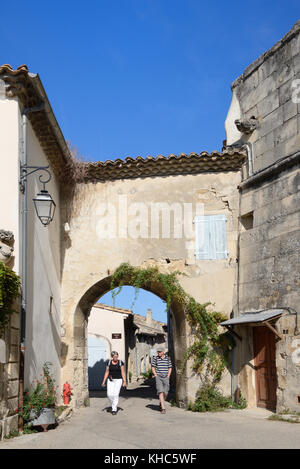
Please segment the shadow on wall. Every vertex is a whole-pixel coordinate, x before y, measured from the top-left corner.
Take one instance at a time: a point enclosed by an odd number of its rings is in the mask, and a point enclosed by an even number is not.
[[[92,367],[88,366],[88,387],[90,391],[100,390],[104,390],[101,386],[103,379],[106,367],[106,360],[100,359],[102,360],[97,361]]]

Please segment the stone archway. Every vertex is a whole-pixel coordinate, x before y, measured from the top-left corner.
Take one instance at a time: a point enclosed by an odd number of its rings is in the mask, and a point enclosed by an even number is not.
[[[164,178],[141,175],[112,180],[98,179],[77,184],[75,192],[69,196],[65,195],[62,217],[69,225],[68,231],[62,235],[62,286],[61,295],[62,351],[61,356],[62,382],[74,383],[73,403],[80,407],[88,397],[86,335],[87,319],[91,308],[98,298],[110,290],[110,278],[123,262],[141,268],[155,266],[163,273],[171,273],[177,271],[181,273],[180,286],[200,304],[213,303],[215,309],[228,316],[235,307],[236,251],[238,232],[237,218],[238,198],[236,187],[240,182],[241,176],[238,166],[230,170],[193,173],[171,175],[167,172]],[[226,220],[226,232],[227,246],[226,257],[221,259],[198,259],[196,254],[197,242],[193,218],[199,203],[208,216],[222,214]],[[174,321],[174,342],[177,369],[189,345],[189,327],[182,306],[172,305]],[[185,404],[194,400],[199,386],[199,380],[190,367],[180,381],[177,375],[177,401]],[[151,285],[150,291],[165,300],[163,290],[160,285]],[[170,208],[152,217],[152,208],[157,212],[162,203]],[[226,379],[226,393],[230,392],[230,375]],[[166,225],[171,229],[166,233],[162,228]],[[137,214],[141,208],[143,222]],[[108,230],[104,233],[99,229],[104,226]],[[180,207],[181,216],[175,214]],[[181,225],[182,235],[177,230]],[[188,215],[185,220],[185,208]]]
[[[62,369],[62,379],[71,383],[73,395],[72,402],[75,407],[79,407],[87,404],[89,400],[88,379],[87,325],[88,319],[91,309],[98,299],[106,293],[111,290],[111,274],[96,282],[82,294],[77,304],[69,316],[68,320],[69,326],[66,330],[63,347],[65,350],[64,365]],[[187,323],[185,320],[185,313],[182,305],[173,303],[171,307],[172,313],[172,328],[175,359],[176,383],[176,399],[179,405],[183,406],[187,405],[186,376],[179,374],[179,366],[183,358],[185,350],[188,346]],[[163,287],[158,283],[151,285],[151,288],[144,286],[140,287],[156,295],[166,302],[166,299]],[[128,283],[127,286],[133,286]]]

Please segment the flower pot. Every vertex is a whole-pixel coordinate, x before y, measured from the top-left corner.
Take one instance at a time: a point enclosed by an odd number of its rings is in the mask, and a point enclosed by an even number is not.
[[[43,426],[45,431],[45,427],[56,422],[55,418],[54,409],[55,408],[44,408],[38,413],[33,410],[29,413],[32,420],[31,419],[30,426]]]

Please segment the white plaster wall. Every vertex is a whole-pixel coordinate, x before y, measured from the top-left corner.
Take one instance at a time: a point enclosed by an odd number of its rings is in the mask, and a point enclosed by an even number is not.
[[[242,134],[237,128],[235,124],[235,120],[241,118],[241,111],[239,101],[236,95],[235,89],[233,90],[232,99],[228,113],[225,122],[226,143],[229,146],[234,144],[240,140],[242,136]]]
[[[58,385],[60,381],[60,340],[61,336],[60,313],[60,304],[61,300],[60,285],[61,278],[60,269],[60,216],[59,187],[53,172],[50,167],[52,178],[46,187],[56,204],[56,211],[54,219],[47,228],[42,225],[36,214],[32,198],[43,188],[38,178],[40,174],[29,175],[28,182],[28,268],[27,273],[28,293],[27,316],[26,321],[25,386],[27,386],[42,373],[42,367],[45,362],[52,362],[51,370]],[[47,166],[49,163],[29,122],[27,138],[28,146],[28,165]]]
[[[0,85],[0,159],[1,163],[0,180],[1,209],[0,214],[0,229],[8,230],[13,232],[15,237],[14,254],[15,259],[12,267],[18,274],[20,270],[19,263],[19,195],[20,194],[18,181],[19,177],[19,110],[17,100],[4,98],[6,97]]]
[[[48,187],[57,205],[55,219],[48,228],[44,228],[36,216],[32,199],[41,188],[37,175],[30,175],[28,179],[28,265],[27,273],[28,291],[25,352],[25,383],[26,387],[42,373],[42,364],[47,361],[53,364],[52,371],[57,383],[60,385],[60,253],[59,189],[54,177]],[[1,160],[0,183],[1,204],[0,225],[1,229],[12,231],[15,237],[13,270],[22,276],[21,267],[21,255],[22,249],[20,236],[21,230],[21,194],[19,186],[20,164],[23,149],[22,138],[22,119],[17,99],[7,99],[0,81],[0,156]],[[28,122],[28,164],[48,166],[48,162],[32,129]],[[50,296],[54,297],[50,307]]]
[[[119,354],[119,358],[125,362],[125,339],[124,320],[129,316],[123,313],[119,313],[102,308],[96,307],[92,307],[90,315],[88,321],[88,335],[98,335],[102,337],[106,338],[109,344],[109,353],[116,350]],[[112,339],[112,333],[122,333],[122,339]]]

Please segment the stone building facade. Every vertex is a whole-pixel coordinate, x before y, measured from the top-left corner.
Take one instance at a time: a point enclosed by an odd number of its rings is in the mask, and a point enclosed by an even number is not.
[[[210,155],[197,155],[139,160],[88,164],[89,177],[95,182],[86,181],[77,185],[73,201],[74,210],[70,217],[65,209],[61,214],[70,227],[68,244],[63,247],[64,264],[62,290],[63,320],[66,325],[66,335],[62,338],[64,348],[67,352],[63,359],[62,381],[73,382],[75,405],[80,405],[88,398],[86,340],[86,330],[89,311],[97,299],[109,291],[112,274],[124,261],[139,267],[156,266],[163,273],[180,271],[184,274],[180,279],[183,288],[201,303],[212,302],[215,308],[230,316],[235,299],[236,265],[236,251],[238,232],[238,195],[236,188],[241,181],[240,169],[246,154],[229,150],[223,153]],[[120,196],[126,196],[128,207],[134,208],[142,204],[147,209],[154,203],[161,203],[161,177],[164,181],[163,200],[171,204],[177,203],[183,208],[185,203],[195,207],[197,202],[203,206],[205,215],[223,215],[227,238],[224,259],[197,260],[195,256],[195,228],[192,217],[189,222],[190,238],[174,238],[173,231],[169,239],[158,237],[123,237],[117,238],[100,238],[97,223],[103,228],[105,222],[99,208],[101,201],[119,208]],[[185,352],[192,339],[184,311],[175,304],[172,313],[173,337],[176,367],[178,371]],[[188,366],[185,377],[177,375],[177,396],[182,405],[193,399],[199,385],[198,379]],[[115,178],[97,182],[98,171],[103,178],[112,166],[115,170]],[[166,301],[165,292],[157,285],[150,291]],[[230,393],[230,372],[224,374],[224,388],[226,393]],[[146,173],[154,170],[155,175],[146,177]],[[71,204],[66,199],[65,206],[68,211]],[[122,169],[126,177],[119,175]],[[115,219],[105,221],[114,224]]]
[[[9,432],[18,428],[18,419],[16,413],[16,409],[18,405],[19,385],[19,346],[20,324],[19,310],[20,310],[19,300],[18,298],[13,306],[14,311],[10,317],[9,325],[0,338],[0,440]],[[14,250],[14,235],[11,231],[0,230],[0,261],[9,268],[13,268],[14,260],[13,252]]]
[[[101,385],[105,371],[106,360],[110,360],[112,351],[117,351],[119,355],[119,359],[125,363],[125,367],[127,370],[128,352],[128,336],[130,328],[130,316],[132,316],[132,311],[127,309],[107,305],[100,303],[96,303],[91,310],[88,321],[88,368],[89,390],[102,390]]]
[[[18,416],[16,412],[19,402],[19,346],[20,318],[18,312],[20,308],[19,301],[16,301],[14,308],[16,312],[11,315],[10,323],[6,330],[4,335],[0,340],[0,439],[3,439],[5,435],[6,435],[13,431],[17,431],[18,427]]]
[[[300,76],[300,21],[288,34],[246,69],[242,75],[232,84],[233,100],[226,122],[227,145],[247,148],[249,161],[248,170],[238,187],[240,200],[239,212],[238,267],[237,298],[235,313],[282,309],[280,315],[271,322],[278,334],[273,335],[274,356],[272,360],[276,379],[275,399],[271,407],[279,411],[287,409],[299,411],[300,369],[297,354],[299,350],[299,341],[300,229],[300,106],[296,88]],[[258,332],[251,323],[236,328],[243,340],[238,340],[235,352],[235,387],[239,385],[249,404],[255,406],[260,398],[262,405],[269,406],[268,397],[261,399],[258,388],[257,374],[260,367],[255,361],[255,351],[253,347],[253,334]]]
[[[27,287],[21,289],[23,294],[16,304],[16,313],[12,316],[10,325],[5,333],[1,348],[4,350],[0,367],[0,424],[3,431],[1,436],[17,429],[18,419],[16,410],[20,394],[19,377],[19,365],[20,357],[25,355],[24,383],[25,388],[30,386],[33,380],[39,378],[44,362],[53,363],[52,371],[56,384],[60,386],[61,366],[61,338],[64,333],[64,326],[61,322],[61,271],[60,240],[61,236],[60,197],[61,169],[66,167],[69,156],[69,151],[57,123],[39,76],[29,72],[25,64],[14,70],[8,65],[2,65],[0,69],[0,154],[3,170],[0,175],[0,192],[2,200],[0,234],[0,262],[9,253],[7,244],[7,233],[12,233],[14,240],[14,248],[9,265],[23,280],[26,272]],[[46,186],[56,204],[56,214],[52,223],[46,229],[36,215],[34,205],[32,200],[43,187],[40,180],[41,172],[33,172],[27,179],[26,190],[21,192],[25,182],[20,180],[25,162],[25,154],[27,166],[50,167],[52,179]],[[26,325],[25,348],[21,343],[21,305],[26,296],[26,308],[23,306],[23,315]],[[23,213],[27,213],[27,245],[23,243],[22,229],[24,225]],[[22,269],[22,258],[26,247],[27,254],[26,270]],[[27,211],[23,207],[24,193],[27,199]]]
[[[155,352],[158,345],[163,346],[167,351],[168,347],[168,324],[153,319],[151,309],[148,309],[145,316],[137,314],[132,314],[132,323],[128,329],[128,371],[132,380],[135,381],[139,379],[142,373],[145,373],[151,369],[151,359]]]

